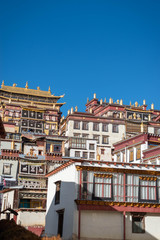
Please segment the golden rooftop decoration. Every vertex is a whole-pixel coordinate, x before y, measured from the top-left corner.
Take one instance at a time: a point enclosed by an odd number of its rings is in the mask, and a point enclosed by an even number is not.
[[[106,97],[104,100],[104,103],[106,103]]]
[[[59,96],[55,96],[51,94],[50,88],[50,86],[48,91],[39,90],[41,89],[38,86],[37,89],[29,89],[28,86],[28,82],[26,82],[25,88],[19,87],[18,88],[16,83],[13,84],[13,86],[6,86],[4,85],[4,81],[3,79],[1,86],[1,90],[11,93],[21,94],[28,95],[39,96],[43,97],[58,98],[58,99],[64,97],[64,94]]]
[[[75,112],[77,112],[78,111],[78,107],[76,106],[75,108]]]
[[[146,100],[143,100],[143,105],[146,105]]]
[[[130,100],[130,107],[132,105]]]
[[[100,103],[102,106],[103,101],[101,98]]]
[[[136,100],[135,105],[135,107],[138,107],[138,102]]]
[[[28,82],[26,82],[26,84],[25,88],[28,89]]]
[[[70,114],[70,110],[68,110],[68,116]]]
[[[96,93],[94,93],[94,100],[96,97]]]
[[[121,98],[120,103],[120,105],[123,105],[123,100]]]
[[[71,114],[73,114],[74,110],[72,106],[71,110]]]
[[[151,107],[151,109],[154,110],[154,104],[152,102]]]
[[[87,104],[89,102],[89,98],[87,98]]]
[[[51,92],[50,85],[48,91],[50,94]]]
[[[119,104],[119,98],[117,101],[117,104]]]
[[[113,103],[113,99],[111,97],[109,100],[109,104],[112,104]]]

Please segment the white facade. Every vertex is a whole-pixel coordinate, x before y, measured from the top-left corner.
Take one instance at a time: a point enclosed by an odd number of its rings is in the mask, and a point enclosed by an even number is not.
[[[66,236],[62,239],[72,239],[72,234],[73,234],[77,235],[76,231],[74,234],[74,223],[76,226],[77,222],[77,219],[74,219],[74,214],[76,210],[76,204],[74,201],[77,197],[77,172],[75,168],[75,165],[71,165],[68,167],[63,171],[57,173],[57,174],[53,175],[48,178],[48,187],[47,200],[46,221],[45,233],[49,236],[57,235],[58,231],[58,211],[64,210],[63,231],[63,236]],[[55,183],[60,180],[61,181],[60,198],[60,202],[59,204],[55,204],[55,199],[56,185]]]

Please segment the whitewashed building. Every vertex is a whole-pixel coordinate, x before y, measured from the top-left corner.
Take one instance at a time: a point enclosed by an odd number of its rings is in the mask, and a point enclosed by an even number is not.
[[[160,239],[160,230],[159,226],[160,216],[160,166],[148,164],[115,162],[107,161],[102,162],[96,161],[91,162],[84,160],[72,160],[57,168],[47,175],[48,179],[47,209],[46,218],[45,234],[49,236],[60,234],[64,240],[79,239],[91,240],[96,239],[132,240],[139,239],[151,240]]]

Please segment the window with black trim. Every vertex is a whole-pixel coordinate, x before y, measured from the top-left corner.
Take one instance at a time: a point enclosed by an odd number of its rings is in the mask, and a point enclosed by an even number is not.
[[[158,201],[157,190],[157,178],[155,177],[140,176],[139,179],[139,201],[142,202],[156,202]]]
[[[104,132],[108,132],[108,124],[103,124],[102,127],[102,131]]]
[[[95,131],[99,131],[99,123],[93,123],[93,130]]]
[[[74,129],[80,129],[80,122],[78,121],[74,121]]]
[[[93,193],[93,199],[98,200],[112,200],[113,198],[113,188],[112,175],[110,174],[94,174],[94,178]]]
[[[88,130],[88,122],[83,122],[82,125],[82,130]]]
[[[138,215],[133,215],[132,218],[132,233],[145,233],[145,229],[144,216]]]
[[[102,136],[102,144],[109,144],[109,137],[107,136]]]
[[[58,182],[55,182],[56,187],[55,200],[55,204],[59,204],[60,202],[60,191],[61,185],[61,181],[56,181]]]
[[[118,127],[120,126],[113,124],[112,127],[112,132],[117,133],[119,132],[119,128]]]

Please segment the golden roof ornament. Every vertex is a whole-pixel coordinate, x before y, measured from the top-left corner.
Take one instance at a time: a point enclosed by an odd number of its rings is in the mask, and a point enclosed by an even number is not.
[[[93,97],[94,97],[95,100],[96,98],[96,94],[95,92]]]
[[[74,110],[72,106],[71,108],[71,113],[72,115]]]
[[[40,87],[38,85],[37,90],[40,90]]]
[[[109,100],[109,104],[112,104],[113,103],[113,99],[111,97]]]
[[[106,103],[106,97],[104,100],[104,103]]]
[[[154,104],[152,102],[151,107],[151,109],[154,110]]]
[[[77,112],[78,111],[78,107],[76,106],[75,108],[75,112]]]
[[[25,87],[27,90],[28,88],[28,82],[27,80]]]
[[[68,116],[70,114],[70,110],[68,110]]]
[[[89,98],[87,98],[87,104],[89,102]]]
[[[117,101],[117,104],[119,104],[119,98]]]
[[[146,100],[144,98],[143,103],[143,105],[146,105]]]
[[[15,83],[14,82],[13,87],[16,87],[17,84]]]
[[[101,98],[100,103],[102,106],[103,101]]]
[[[138,102],[136,100],[135,105],[135,107],[138,107]]]
[[[130,107],[132,105],[130,100]]]
[[[1,86],[2,88],[4,85],[4,81],[3,79]]]
[[[51,92],[50,85],[48,91],[50,94]]]
[[[121,98],[120,103],[120,105],[123,105],[123,100]]]

